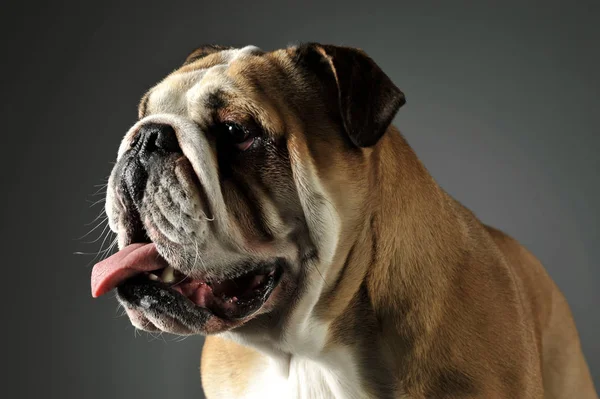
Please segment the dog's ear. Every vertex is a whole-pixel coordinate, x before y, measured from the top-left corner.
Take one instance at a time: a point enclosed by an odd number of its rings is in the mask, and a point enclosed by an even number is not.
[[[331,87],[332,94],[337,102],[341,119],[348,136],[357,147],[368,147],[374,145],[386,131],[398,110],[406,101],[403,93],[366,53],[359,49],[314,43],[308,43],[297,47],[295,57],[297,62],[316,74],[324,87]]]
[[[191,63],[197,60],[205,57],[210,54],[226,50],[232,49],[234,47],[215,45],[204,45],[199,47],[187,56],[183,64],[183,66]]]

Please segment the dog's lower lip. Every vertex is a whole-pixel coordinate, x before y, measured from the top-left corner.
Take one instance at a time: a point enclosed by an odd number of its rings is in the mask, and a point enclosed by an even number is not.
[[[186,276],[181,280],[170,283],[166,283],[159,278],[161,271],[140,274],[127,280],[117,288],[119,296],[134,305],[144,307],[148,304],[147,297],[155,294],[157,301],[164,301],[167,294],[172,300],[188,302],[199,310],[206,311],[220,319],[233,321],[246,319],[262,308],[278,283],[282,273],[282,269],[278,262],[274,262],[266,267],[257,267],[247,273],[228,280],[206,280],[194,279]],[[146,297],[145,305],[141,301],[143,297]]]

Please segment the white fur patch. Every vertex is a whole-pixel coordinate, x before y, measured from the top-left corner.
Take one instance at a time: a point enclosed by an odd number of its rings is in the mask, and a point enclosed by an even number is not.
[[[299,148],[304,147],[302,153],[309,153],[303,140],[292,134],[289,140],[290,157],[293,174],[297,185],[301,203],[309,228],[311,239],[318,251],[318,261],[310,261],[305,267],[312,268],[307,272],[308,280],[304,291],[295,308],[294,313],[286,326],[286,335],[280,347],[284,351],[310,357],[316,356],[322,351],[326,341],[328,325],[321,321],[315,319],[314,310],[325,284],[325,274],[335,255],[341,230],[341,222],[329,196],[321,182],[311,158],[305,157],[301,158]]]
[[[339,350],[318,361],[300,357],[290,357],[288,365],[282,365],[281,361],[273,358],[269,358],[269,366],[262,365],[254,371],[251,380],[252,382],[247,391],[240,399],[277,399],[281,398],[292,399],[366,399],[370,396],[361,388],[353,360],[346,352]],[[237,399],[231,396],[227,397]]]

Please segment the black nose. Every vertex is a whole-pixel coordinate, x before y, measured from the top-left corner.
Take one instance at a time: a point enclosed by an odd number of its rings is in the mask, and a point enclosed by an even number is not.
[[[142,126],[141,126],[131,145],[132,149],[137,152],[139,156],[146,156],[159,151],[170,153],[177,152],[181,152],[177,139],[176,134],[172,126],[167,124],[153,123],[148,123]]]

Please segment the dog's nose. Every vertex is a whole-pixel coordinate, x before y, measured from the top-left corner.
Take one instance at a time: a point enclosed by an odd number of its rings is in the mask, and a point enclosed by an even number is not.
[[[181,152],[180,146],[179,146],[176,134],[172,126],[168,124],[154,123],[148,123],[141,126],[131,145],[131,146],[140,156],[149,155],[152,153],[159,151],[170,153],[177,152]]]

